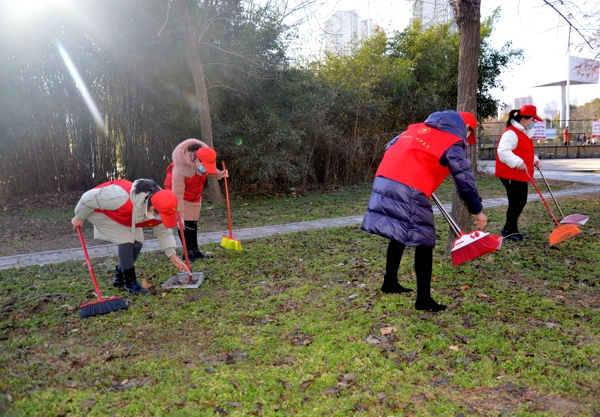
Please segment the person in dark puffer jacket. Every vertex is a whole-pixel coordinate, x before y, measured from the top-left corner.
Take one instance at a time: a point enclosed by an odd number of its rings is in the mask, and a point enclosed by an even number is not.
[[[400,293],[413,291],[398,284],[398,270],[405,246],[416,246],[414,263],[417,281],[417,299],[415,305],[416,310],[443,311],[447,306],[436,303],[430,296],[433,250],[436,238],[433,213],[430,197],[448,175],[452,174],[460,196],[466,204],[469,212],[476,216],[474,223],[478,229],[484,228],[487,221],[470,166],[470,161],[467,155],[468,143],[475,143],[474,130],[476,119],[471,113],[450,111],[432,113],[424,123],[410,125],[408,129],[389,143],[376,173],[373,188],[361,229],[370,233],[390,239],[387,251],[386,271],[381,289],[386,293]]]

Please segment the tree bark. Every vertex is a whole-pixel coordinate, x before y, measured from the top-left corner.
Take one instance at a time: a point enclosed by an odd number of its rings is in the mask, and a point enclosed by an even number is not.
[[[196,107],[201,126],[201,140],[214,149],[212,134],[212,128],[210,114],[210,110],[202,63],[198,53],[197,45],[194,39],[189,13],[188,0],[177,0],[182,32],[187,59],[193,78],[195,87]],[[222,204],[224,200],[217,180],[213,178],[208,178],[210,196],[212,204]]]
[[[480,49],[480,6],[481,0],[455,0],[453,4],[455,11],[455,18],[459,34],[459,56],[457,86],[457,111],[467,111],[477,116],[477,94],[478,64]],[[455,184],[453,193],[452,210],[452,216],[456,221],[463,232],[467,233],[472,230],[471,216],[464,201],[460,198]],[[470,146],[471,168],[476,173],[477,156],[476,152],[477,146]],[[449,254],[453,242],[456,238],[450,229],[447,250]]]

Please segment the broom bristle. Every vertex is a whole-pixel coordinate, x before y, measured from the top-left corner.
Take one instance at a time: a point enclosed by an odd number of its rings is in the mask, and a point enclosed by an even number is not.
[[[554,246],[577,235],[581,233],[581,230],[577,226],[571,225],[564,225],[555,229],[549,236],[550,246]]]
[[[451,251],[453,266],[456,266],[468,261],[484,255],[500,249],[502,244],[502,236],[494,235],[484,232],[475,232],[469,235],[464,235],[455,240]]]
[[[101,315],[128,308],[126,301],[120,296],[114,296],[116,297],[103,298],[103,299],[87,303],[80,306],[80,318],[85,318],[93,316]]]
[[[222,239],[220,246],[226,249],[230,249],[240,251],[242,250],[242,247],[241,242],[232,238],[223,236]]]

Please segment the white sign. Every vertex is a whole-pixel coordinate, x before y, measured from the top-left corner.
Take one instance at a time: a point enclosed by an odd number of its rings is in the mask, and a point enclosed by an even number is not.
[[[532,136],[532,139],[545,139],[546,137],[546,125],[545,121],[540,122],[536,121],[534,123],[534,129],[533,127],[534,132]]]
[[[569,58],[570,82],[578,82],[588,84],[595,84],[599,82],[599,74],[600,62],[591,59],[587,59],[571,56]]]
[[[595,119],[592,123],[592,137],[600,137],[600,121],[599,119]]]

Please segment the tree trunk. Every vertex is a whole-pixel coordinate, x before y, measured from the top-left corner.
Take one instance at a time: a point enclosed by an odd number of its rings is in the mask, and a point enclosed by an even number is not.
[[[188,0],[177,0],[178,9],[180,17],[182,33],[184,41],[186,55],[193,78],[195,87],[196,106],[201,125],[201,140],[213,148],[212,130],[208,97],[202,64],[199,56],[197,46],[193,34],[189,15]],[[208,178],[210,196],[212,204],[222,204],[224,200],[217,180],[213,178]]]
[[[480,48],[480,6],[481,0],[456,0],[454,3],[456,22],[459,34],[459,55],[457,89],[457,111],[468,111],[476,116],[477,104],[477,94],[478,64]],[[455,184],[453,193],[452,210],[452,216],[465,233],[472,231],[471,216],[466,205],[459,195]],[[475,173],[477,163],[476,146],[471,146],[470,154],[472,163],[471,168]],[[455,236],[450,230],[447,252],[451,249]]]

